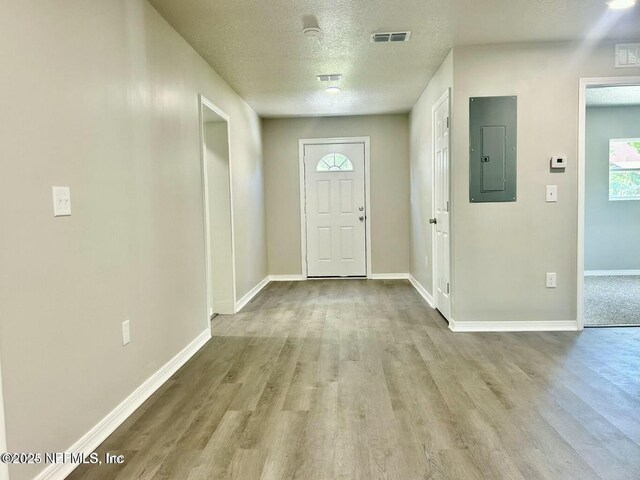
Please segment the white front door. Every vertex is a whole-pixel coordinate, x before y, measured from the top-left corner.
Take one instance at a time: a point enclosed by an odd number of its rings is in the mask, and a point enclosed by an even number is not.
[[[344,144],[308,144],[304,146],[305,192],[307,257],[307,276],[316,277],[366,276],[366,231],[365,188],[365,168],[364,143],[348,143]]]
[[[449,206],[450,194],[449,190],[450,180],[449,119],[449,97],[447,93],[435,106],[433,115],[434,129],[434,185],[435,233],[434,278],[436,307],[446,319],[450,321],[451,311],[450,280],[450,212]]]

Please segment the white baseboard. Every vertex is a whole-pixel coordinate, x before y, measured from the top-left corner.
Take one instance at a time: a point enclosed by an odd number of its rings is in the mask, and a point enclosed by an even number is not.
[[[584,276],[640,276],[640,270],[584,270]]]
[[[269,278],[270,281],[278,282],[291,281],[301,281],[306,279],[300,274],[295,274],[297,275],[270,275]]]
[[[408,280],[410,276],[408,273],[372,273],[370,279],[377,280],[397,280],[404,279]],[[315,278],[309,279],[305,278],[300,274],[293,275],[269,275],[269,281],[279,282],[290,281],[297,281],[312,280]],[[362,279],[362,277],[352,277],[355,279]],[[343,277],[335,277],[337,279],[343,279]],[[344,277],[346,279],[351,279],[351,277]],[[323,277],[322,280],[327,279]]]
[[[450,330],[454,332],[525,332],[548,331],[579,331],[577,320],[539,321],[458,321],[451,320],[449,324]]]
[[[267,276],[239,300],[236,302],[235,307],[236,312],[239,312],[243,308],[268,284],[270,280],[270,276]]]
[[[180,352],[150,377],[121,403],[88,432],[70,447],[64,451],[68,452],[90,454],[112,433],[139,407],[202,347],[212,337],[208,327]],[[34,480],[64,480],[79,464],[65,463],[63,464],[51,464],[36,476]]]
[[[435,304],[432,295],[409,273],[409,280],[413,286],[429,305],[431,308],[435,308]]]
[[[409,280],[410,274],[406,273],[371,273],[371,279],[376,280]]]

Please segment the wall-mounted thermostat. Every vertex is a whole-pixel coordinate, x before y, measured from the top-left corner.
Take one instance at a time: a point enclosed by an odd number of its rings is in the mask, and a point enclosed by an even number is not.
[[[554,169],[562,169],[566,168],[567,161],[567,157],[563,156],[553,156],[551,159],[551,168]]]

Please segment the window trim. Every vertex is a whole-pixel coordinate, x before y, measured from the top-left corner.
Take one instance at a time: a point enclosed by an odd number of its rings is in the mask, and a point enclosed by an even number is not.
[[[613,138],[609,139],[609,156],[607,161],[608,167],[608,181],[607,179],[608,200],[612,202],[623,201],[640,201],[640,194],[628,197],[618,197],[616,196],[612,197],[611,192],[611,175],[612,171],[616,173],[636,172],[640,174],[640,167],[636,168],[617,168],[616,170],[612,170],[611,153],[611,146],[612,142],[640,142],[640,137],[633,137],[631,138]]]
[[[346,156],[342,154],[338,153],[330,153],[323,156],[318,162],[315,169],[316,173],[323,173],[346,172],[351,172],[355,171],[353,164],[350,159]],[[344,157],[344,161],[338,165],[336,163],[336,156]],[[325,159],[329,157],[333,157],[331,166]],[[320,165],[323,163],[329,168],[325,169],[320,169]],[[348,164],[347,168],[341,168],[345,163],[349,163]]]

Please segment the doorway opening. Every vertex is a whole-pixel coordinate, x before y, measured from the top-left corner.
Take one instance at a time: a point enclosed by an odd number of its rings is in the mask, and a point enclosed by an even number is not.
[[[450,94],[448,89],[432,107],[433,152],[432,157],[432,217],[428,220],[432,227],[432,262],[433,294],[434,306],[451,323],[451,242],[450,227],[451,221],[450,204]]]
[[[350,137],[326,139],[300,139],[299,144],[300,202],[301,224],[301,269],[303,278],[371,278],[370,185],[370,137]]]
[[[582,79],[580,87],[579,198],[578,281],[578,321],[580,327],[605,327],[640,326],[640,131],[640,78],[634,77],[601,79]]]
[[[229,117],[205,97],[200,96],[201,117],[202,163],[204,219],[207,305],[208,319],[218,314],[234,314],[236,309],[235,265],[232,187],[232,177],[230,157],[230,124]]]

